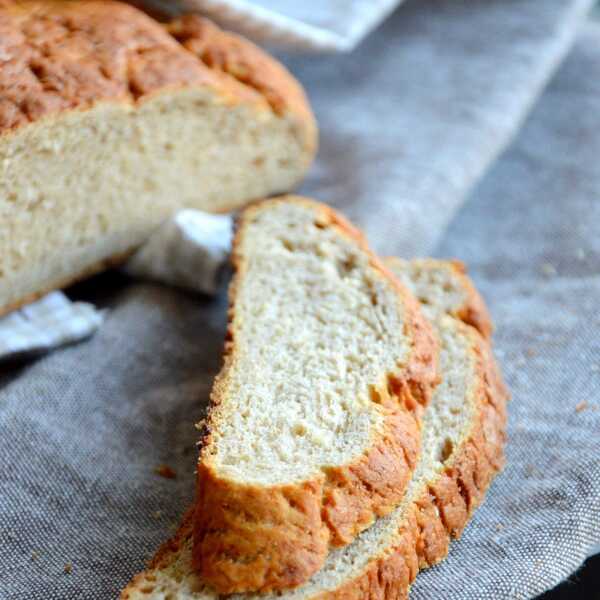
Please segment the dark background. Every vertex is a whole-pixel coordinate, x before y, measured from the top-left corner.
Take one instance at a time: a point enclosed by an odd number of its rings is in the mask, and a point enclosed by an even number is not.
[[[574,599],[589,600],[600,600],[600,554],[589,558],[581,569],[566,581],[553,590],[544,594],[539,596],[537,600],[570,600]]]

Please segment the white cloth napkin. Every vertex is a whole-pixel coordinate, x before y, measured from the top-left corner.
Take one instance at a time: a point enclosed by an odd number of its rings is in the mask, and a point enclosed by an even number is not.
[[[232,221],[229,215],[214,215],[189,209],[181,211],[162,225],[125,265],[124,271],[132,276],[144,279],[148,279],[210,295],[216,293],[223,273],[222,268],[230,250],[232,231]]]
[[[104,312],[87,303],[81,302],[72,302],[61,292],[55,291],[37,301],[0,319],[0,361],[27,355],[42,353],[56,347],[82,340],[93,334],[103,322]]]
[[[402,0],[346,0],[342,7],[339,0],[306,1],[300,2],[293,0],[191,0],[148,0],[144,3],[151,8],[171,14],[182,11],[201,12],[228,29],[236,31],[262,44],[305,52],[344,52],[353,50],[366,35],[372,31]]]
[[[128,261],[122,270],[133,277],[150,280],[208,295],[216,294],[230,248],[232,233],[232,220],[230,215],[214,215],[195,210],[182,210],[164,223]],[[99,328],[103,321],[104,312],[85,302],[72,302],[63,292],[55,291],[35,302],[0,319],[0,361],[41,353],[88,338]]]

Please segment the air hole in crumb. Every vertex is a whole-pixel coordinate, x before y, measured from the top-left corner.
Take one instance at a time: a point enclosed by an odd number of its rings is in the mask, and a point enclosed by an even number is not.
[[[449,458],[453,451],[454,447],[453,441],[449,438],[446,438],[444,442],[440,451],[440,461],[445,462]]]
[[[450,282],[445,282],[442,287],[443,291],[445,292],[449,292],[454,291]]]
[[[264,165],[265,161],[265,157],[263,156],[257,156],[252,162],[253,165],[257,167],[260,167]]]
[[[168,152],[173,150],[174,148],[174,147],[173,143],[169,142],[166,142],[164,145],[164,150]]]
[[[314,226],[319,229],[325,229],[327,225],[326,221],[318,220],[314,222]]]
[[[294,247],[291,241],[286,239],[282,239],[282,244],[284,247],[286,249],[291,252],[292,251],[294,250]]]

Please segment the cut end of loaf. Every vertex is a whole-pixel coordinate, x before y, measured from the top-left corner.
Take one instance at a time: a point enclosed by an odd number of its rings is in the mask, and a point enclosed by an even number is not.
[[[165,27],[129,5],[120,2],[31,0],[0,3],[0,53],[7,67],[0,70],[0,217],[5,235],[0,236],[0,314],[57,287],[64,286],[115,261],[142,243],[162,221],[179,209],[188,207],[214,212],[232,210],[255,199],[291,189],[302,178],[315,154],[317,134],[315,121],[301,86],[281,64],[251,43],[194,16],[181,21],[188,25]]]
[[[0,309],[34,293],[68,283],[110,258],[126,254],[143,242],[160,223],[180,208],[191,207],[211,212],[230,210],[253,198],[290,188],[302,175],[306,167],[306,159],[288,123],[267,113],[258,120],[252,108],[242,104],[235,107],[220,104],[208,91],[191,89],[158,94],[138,107],[113,103],[100,104],[89,110],[76,111],[23,128],[0,138],[0,217],[9,234],[0,237]]]
[[[259,204],[244,213],[233,257],[238,269],[229,344],[231,355],[215,389],[219,418],[212,434],[214,440],[203,453],[220,472],[246,482],[266,485],[299,482],[326,466],[348,463],[363,452],[383,426],[383,414],[370,391],[382,389],[388,374],[400,376],[410,356],[410,339],[405,334],[405,309],[393,284],[372,264],[372,258],[354,238],[347,235],[322,207],[303,201],[277,200]]]

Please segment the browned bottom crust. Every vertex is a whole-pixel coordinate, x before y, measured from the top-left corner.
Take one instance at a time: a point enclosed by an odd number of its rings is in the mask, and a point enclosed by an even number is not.
[[[203,577],[230,591],[240,586],[267,589],[284,583],[286,587],[301,584],[322,566],[330,545],[348,544],[377,518],[391,512],[402,497],[418,459],[420,437],[418,420],[412,413],[396,411],[388,412],[385,434],[371,450],[354,464],[330,469],[318,479],[297,485],[273,486],[265,488],[249,485],[245,486],[221,480],[207,465],[199,462],[198,473],[195,551],[200,554]]]

